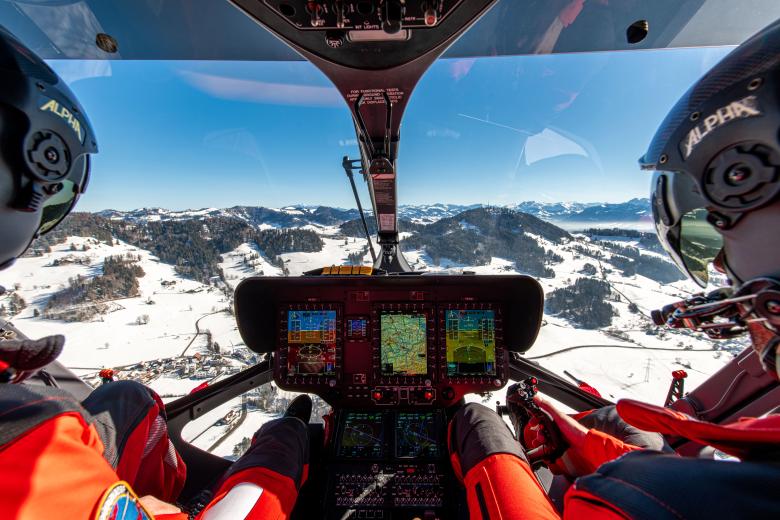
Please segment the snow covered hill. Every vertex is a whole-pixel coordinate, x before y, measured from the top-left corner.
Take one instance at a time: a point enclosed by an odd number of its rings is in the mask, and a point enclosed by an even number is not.
[[[70,220],[62,229],[68,232],[36,245],[33,253],[0,274],[0,284],[9,290],[0,299],[0,311],[32,338],[61,332],[68,338],[61,360],[93,383],[101,367],[119,368],[121,376],[139,379],[153,387],[168,400],[185,394],[202,382],[220,379],[257,361],[256,356],[243,345],[232,315],[232,288],[247,275],[294,276],[325,265],[370,262],[366,239],[344,234],[340,226],[358,214],[348,210],[291,207],[274,210],[258,208],[211,209],[185,212],[159,210],[108,212]],[[405,235],[405,256],[417,271],[489,274],[528,273],[538,277],[547,294],[573,287],[577,279],[592,279],[607,286],[607,303],[613,311],[608,324],[587,328],[569,314],[547,314],[537,342],[526,355],[561,374],[565,370],[595,386],[608,398],[632,397],[658,403],[664,399],[673,369],[685,368],[690,375],[686,383],[690,389],[718,369],[746,344],[739,341],[714,343],[690,332],[659,329],[650,322],[649,311],[698,290],[675,271],[643,233],[606,230],[604,235],[570,233],[533,216],[507,209],[434,205],[406,215],[416,223]],[[284,408],[291,395],[268,387],[225,405],[189,425],[186,434],[198,446],[229,457],[260,424]],[[44,319],[50,299],[78,280],[89,281],[101,276],[106,257],[127,257],[142,269],[136,296],[101,302],[104,309],[85,322]],[[602,208],[570,206],[570,215],[616,215]],[[217,275],[192,277],[197,262],[202,260]],[[193,255],[183,264],[174,246]],[[492,403],[500,395],[483,397]],[[558,352],[577,345],[584,348]]]

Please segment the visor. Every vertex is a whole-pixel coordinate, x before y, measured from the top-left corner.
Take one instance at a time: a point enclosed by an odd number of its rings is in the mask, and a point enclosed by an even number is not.
[[[47,233],[59,224],[73,209],[81,193],[85,192],[90,172],[90,161],[88,153],[76,159],[73,166],[73,173],[59,183],[59,191],[47,199],[43,204],[40,223],[36,235],[39,236]]]
[[[657,237],[675,264],[701,287],[706,287],[709,279],[708,266],[719,254],[723,246],[723,237],[707,219],[708,212],[704,207],[705,201],[696,191],[692,182],[687,175],[680,173],[656,172],[653,178],[652,211]]]

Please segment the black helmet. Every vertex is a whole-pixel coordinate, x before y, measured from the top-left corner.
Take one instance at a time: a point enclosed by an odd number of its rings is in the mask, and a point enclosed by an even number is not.
[[[778,20],[735,49],[693,86],[678,102],[665,119],[640,163],[643,169],[654,170],[651,201],[658,238],[675,263],[702,287],[708,283],[708,266],[712,261],[727,274],[734,287],[733,296],[717,302],[720,306],[736,305],[741,309],[735,314],[751,333],[754,347],[768,372],[780,377],[780,274],[780,24]],[[700,305],[712,313],[717,307]]]
[[[8,266],[25,251],[34,238],[52,229],[72,210],[78,197],[86,188],[90,167],[89,154],[97,152],[97,144],[90,124],[74,95],[52,69],[0,25],[0,269]]]
[[[780,276],[780,138],[780,22],[775,22],[735,49],[693,86],[678,102],[665,119],[640,163],[643,169],[656,170],[652,186],[652,206],[656,230],[660,241],[677,265],[701,286],[708,282],[707,267],[719,254],[730,279],[736,284],[761,276]]]

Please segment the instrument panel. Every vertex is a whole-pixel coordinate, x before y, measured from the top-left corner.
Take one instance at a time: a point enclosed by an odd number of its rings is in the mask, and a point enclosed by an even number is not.
[[[541,324],[544,294],[537,280],[521,275],[494,276],[405,274],[381,276],[254,277],[243,280],[235,290],[235,310],[239,331],[247,346],[255,352],[271,354],[275,381],[281,389],[318,394],[334,408],[326,419],[318,495],[326,519],[374,518],[397,520],[456,518],[466,502],[448,461],[446,434],[450,408],[468,393],[496,390],[506,384],[509,374],[509,352],[525,352],[533,344]]]
[[[523,276],[442,276],[404,275],[371,277],[335,276],[292,278],[249,278],[236,288],[236,313],[241,334],[252,350],[273,352],[274,380],[283,389],[317,394],[334,406],[363,408],[384,407],[433,407],[450,405],[467,393],[491,391],[502,387],[508,380],[508,351],[525,351],[532,344],[539,329],[542,311],[542,292],[536,280]]]

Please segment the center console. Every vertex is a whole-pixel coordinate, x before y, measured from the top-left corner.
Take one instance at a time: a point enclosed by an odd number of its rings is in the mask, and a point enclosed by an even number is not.
[[[369,411],[345,410],[337,414],[337,431],[328,471],[327,508],[330,518],[448,518],[454,515],[445,513],[448,504],[445,498],[446,490],[453,485],[446,452],[446,420],[442,410],[415,411],[390,410],[373,410]]]

